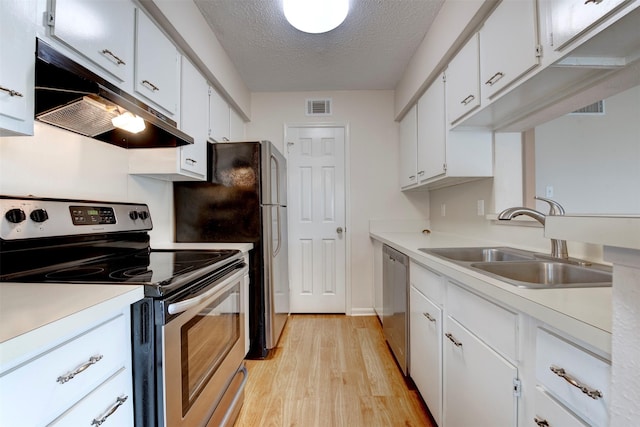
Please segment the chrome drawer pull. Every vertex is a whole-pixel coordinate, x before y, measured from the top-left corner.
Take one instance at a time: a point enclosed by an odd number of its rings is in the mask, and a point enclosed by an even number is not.
[[[535,418],[534,416],[534,421],[538,427],[550,427],[550,425],[547,420],[544,419],[536,416]]]
[[[500,72],[498,72],[495,74],[489,79],[484,83],[487,84],[491,86],[493,85],[503,77],[504,77],[504,73]]]
[[[107,49],[103,49],[102,52],[103,55],[109,56],[114,59],[116,64],[119,65],[126,65],[126,63],[116,55],[109,50]]]
[[[451,333],[446,333],[445,335],[454,345],[458,347],[462,347],[463,344],[456,339],[455,339]]]
[[[117,397],[115,402],[100,419],[96,419],[94,418],[91,423],[91,425],[101,426],[107,419],[109,417],[121,406],[125,403],[128,398],[128,396],[123,396],[125,397]]]
[[[187,158],[186,160],[186,164],[187,163],[191,165],[195,165],[197,162],[197,161],[191,158]]]
[[[425,312],[424,311],[423,316],[426,317],[429,321],[434,322],[437,320],[431,315],[429,314],[431,313]]]
[[[22,97],[25,96],[21,93],[17,91],[7,88],[0,86],[0,91],[2,91],[6,92],[12,97],[16,96],[18,97]]]
[[[96,355],[98,356],[93,356],[85,363],[71,372],[65,375],[61,376],[57,378],[57,383],[64,384],[72,379],[77,375],[81,373],[91,366],[95,364],[103,358],[103,355]]]
[[[579,389],[584,393],[595,400],[603,397],[602,392],[596,389],[594,389],[582,384],[577,380],[568,374],[566,372],[563,368],[560,368],[555,366],[551,366],[550,369],[553,373],[564,379],[569,383],[575,387]]]
[[[475,96],[471,94],[461,101],[461,104],[466,105],[468,104],[475,99]]]
[[[586,0],[584,4],[588,4],[591,3],[596,4],[596,5],[601,3],[604,0]]]
[[[144,80],[140,83],[150,89],[154,92],[159,90],[159,88],[148,80]]]

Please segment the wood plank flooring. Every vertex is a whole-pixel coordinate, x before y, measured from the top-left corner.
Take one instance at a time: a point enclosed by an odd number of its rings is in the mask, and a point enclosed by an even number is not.
[[[340,315],[291,315],[288,321],[278,346],[269,360],[246,360],[249,376],[245,391],[245,401],[235,426],[239,427],[288,426],[320,427],[393,426],[416,426],[435,427],[422,401],[416,391],[409,389],[386,344],[377,317],[355,317]]]

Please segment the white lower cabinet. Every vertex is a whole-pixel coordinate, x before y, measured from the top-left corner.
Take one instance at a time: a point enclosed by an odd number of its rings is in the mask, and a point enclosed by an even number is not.
[[[442,416],[442,310],[414,287],[410,287],[410,375],[419,391],[437,424],[441,426]]]
[[[560,404],[551,397],[538,385],[535,392],[534,416],[531,423],[526,425],[545,427],[584,427],[587,425],[581,421],[567,409]]]
[[[61,343],[52,343],[19,366],[0,373],[0,425],[25,427],[49,425],[66,426],[95,425],[94,420],[99,420],[111,413],[105,426],[127,427],[133,425],[132,384],[129,306],[117,313],[90,328],[81,327],[73,337]]]

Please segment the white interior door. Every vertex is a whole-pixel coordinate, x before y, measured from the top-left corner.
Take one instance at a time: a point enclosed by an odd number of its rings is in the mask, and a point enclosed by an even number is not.
[[[346,308],[345,293],[346,250],[345,203],[345,152],[344,127],[289,127],[287,131],[288,167],[289,254],[291,279],[291,313],[345,313]]]

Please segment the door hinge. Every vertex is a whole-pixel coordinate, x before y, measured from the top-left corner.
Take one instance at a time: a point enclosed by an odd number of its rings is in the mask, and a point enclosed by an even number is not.
[[[513,381],[513,393],[515,397],[521,397],[521,380],[517,379],[519,378],[514,378]]]
[[[54,27],[55,25],[55,16],[53,12],[49,11],[50,12],[45,12],[45,14],[46,26],[50,27]]]
[[[446,172],[447,170],[447,164],[445,163],[443,163],[443,171]]]
[[[446,73],[443,72],[442,77],[442,82],[445,83],[446,83],[447,79],[446,78]]]
[[[535,56],[539,58],[542,57],[542,46],[539,44],[538,44],[535,49]]]

